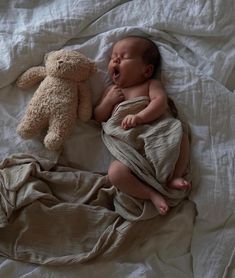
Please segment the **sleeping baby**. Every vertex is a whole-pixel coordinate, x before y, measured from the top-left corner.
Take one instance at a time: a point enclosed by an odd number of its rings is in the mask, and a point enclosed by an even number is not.
[[[173,124],[169,125],[164,124],[161,127],[165,135],[160,139],[168,137],[169,129],[173,128],[170,137],[174,138],[174,130],[177,126],[177,133],[179,131],[178,141],[174,140],[167,140],[170,142],[175,142],[176,147],[169,150],[162,164],[163,165],[169,157],[173,155],[176,159],[171,172],[167,173],[167,177],[160,182],[164,184],[166,190],[161,192],[145,181],[137,171],[132,170],[132,162],[125,162],[121,155],[116,155],[111,151],[116,158],[111,164],[108,171],[108,176],[111,183],[121,191],[133,197],[143,200],[150,200],[161,215],[165,215],[169,209],[169,205],[167,199],[162,192],[167,192],[167,188],[183,191],[190,189],[191,185],[184,177],[189,161],[189,140],[187,132],[184,132],[178,120],[174,117],[173,108],[175,108],[174,103],[168,98],[166,93],[160,80],[154,78],[156,71],[159,69],[161,60],[158,48],[151,40],[145,38],[134,36],[130,36],[120,40],[114,44],[110,61],[108,65],[108,70],[113,84],[106,89],[100,101],[94,110],[94,117],[97,122],[104,123],[103,127],[120,107],[120,105],[130,102],[141,103],[140,109],[127,109],[128,113],[124,113],[119,120],[119,128],[114,133],[124,133],[123,137],[127,138],[125,134],[135,134],[130,132],[138,127],[145,126],[149,126],[156,121],[160,124],[161,120],[170,118]],[[153,147],[152,153],[157,151],[158,161],[161,158],[160,153],[162,146],[161,140],[156,139],[156,144],[150,142]],[[139,141],[134,138],[134,147],[135,151],[145,148],[146,142]],[[147,153],[142,154],[145,158],[149,155]],[[129,139],[125,143],[127,144],[131,143]],[[141,128],[139,136],[141,139]],[[116,134],[111,134],[113,138]],[[149,159],[151,164],[153,162]],[[143,142],[138,144],[137,142]]]

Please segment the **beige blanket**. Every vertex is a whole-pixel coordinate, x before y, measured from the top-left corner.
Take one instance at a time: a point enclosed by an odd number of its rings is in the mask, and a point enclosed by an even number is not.
[[[114,157],[126,165],[142,180],[169,198],[169,202],[172,206],[176,205],[186,197],[189,192],[186,190],[173,190],[166,187],[166,182],[168,178],[173,172],[177,160],[179,155],[181,139],[182,138],[183,128],[180,120],[176,119],[168,113],[168,115],[161,117],[157,120],[148,124],[142,125],[127,130],[121,129],[121,123],[124,117],[129,114],[136,114],[147,106],[149,102],[149,98],[144,96],[125,101],[119,104],[113,113],[111,118],[105,123],[103,123],[103,140],[105,144]]]
[[[164,233],[175,228],[175,233],[170,237],[175,239],[185,232],[187,227],[191,230],[186,233],[191,236],[192,225],[194,217],[194,205],[186,201],[175,209],[170,211],[169,215],[162,217],[156,215],[156,211],[150,203],[138,201],[124,194],[118,193],[114,187],[108,182],[107,177],[66,167],[59,167],[47,160],[23,154],[18,154],[4,160],[0,165],[0,255],[15,259],[34,263],[55,265],[85,262],[95,258],[104,260],[104,258],[113,259],[120,255],[133,250],[146,241],[146,231],[150,236],[163,229]],[[184,237],[181,250],[168,250],[178,256],[184,255],[187,251],[190,243],[190,236]],[[176,228],[184,222],[185,228],[180,229]]]

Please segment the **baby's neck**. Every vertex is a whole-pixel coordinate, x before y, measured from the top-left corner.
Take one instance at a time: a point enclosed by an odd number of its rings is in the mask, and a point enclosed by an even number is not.
[[[139,84],[136,84],[132,86],[121,88],[120,88],[122,91],[125,97],[125,101],[126,100],[142,96],[149,96],[149,84],[148,80]]]

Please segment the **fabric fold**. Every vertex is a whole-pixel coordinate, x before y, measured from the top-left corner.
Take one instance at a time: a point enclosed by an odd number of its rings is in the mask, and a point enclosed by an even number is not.
[[[167,188],[166,184],[167,180],[174,170],[179,154],[181,141],[183,130],[181,121],[175,118],[168,113],[156,120],[148,124],[141,125],[127,130],[122,129],[121,122],[124,117],[129,114],[136,114],[148,105],[149,101],[149,97],[138,97],[133,99],[127,100],[119,104],[108,121],[102,124],[103,130],[103,140],[106,146],[113,156],[124,164],[140,179],[157,190],[163,195],[167,197],[171,206],[177,205],[181,201],[188,195],[189,190],[176,190]]]

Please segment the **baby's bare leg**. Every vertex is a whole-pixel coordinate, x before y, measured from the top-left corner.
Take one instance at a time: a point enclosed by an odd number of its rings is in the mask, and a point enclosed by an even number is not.
[[[187,135],[188,134],[183,134],[183,135],[180,148],[180,152],[179,157],[176,164],[174,172],[168,183],[168,187],[176,189],[187,189],[191,187],[191,184],[182,177],[184,176],[188,165],[189,159],[190,150],[189,139]]]
[[[127,167],[119,161],[115,160],[110,166],[108,173],[109,178],[111,183],[121,191],[133,197],[135,197],[144,200],[150,200],[157,209],[159,212],[159,214],[164,215],[168,212],[169,208],[167,203],[163,196],[155,190],[141,181],[134,175],[133,174],[128,167]]]

